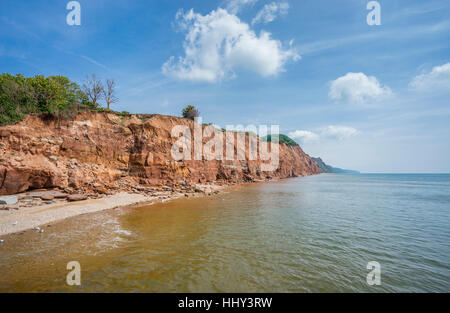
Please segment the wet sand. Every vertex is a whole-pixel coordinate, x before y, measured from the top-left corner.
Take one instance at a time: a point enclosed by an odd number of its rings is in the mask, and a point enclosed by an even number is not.
[[[91,199],[75,202],[59,202],[29,207],[21,207],[17,210],[0,211],[0,236],[32,229],[68,218],[84,214],[122,207],[150,205],[155,203],[164,202],[187,196],[181,192],[172,192],[168,191],[158,193],[158,195],[151,195],[123,192],[97,199]],[[207,187],[209,191],[217,192],[224,187],[220,186],[208,185]],[[196,194],[191,194],[188,196],[194,196],[205,195],[205,193],[200,193]]]

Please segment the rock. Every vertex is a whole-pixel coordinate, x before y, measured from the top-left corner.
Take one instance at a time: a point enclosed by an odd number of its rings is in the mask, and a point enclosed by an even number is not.
[[[54,191],[50,193],[52,194],[50,195],[53,195],[55,199],[64,199],[68,197],[68,194],[58,191]]]
[[[18,221],[16,221],[11,225],[16,226],[18,223]]]
[[[109,191],[104,187],[97,187],[96,190],[97,193],[104,194],[109,194]]]
[[[72,195],[71,195],[67,197],[67,200],[71,202],[78,201],[88,200],[87,199],[89,198],[86,195],[76,194]]]
[[[47,193],[42,195],[41,196],[40,198],[45,201],[53,200],[55,197],[51,194]]]
[[[22,195],[17,198],[20,200],[25,201],[29,201],[33,199],[33,197],[28,195]]]
[[[18,203],[18,197],[16,196],[1,196],[0,199],[0,204],[13,205],[17,203]]]
[[[0,200],[0,205],[5,205],[8,203],[6,201],[2,200]]]

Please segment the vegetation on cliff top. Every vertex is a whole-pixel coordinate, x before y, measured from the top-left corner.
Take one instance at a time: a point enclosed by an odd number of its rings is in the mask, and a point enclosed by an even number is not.
[[[196,117],[199,117],[200,112],[193,106],[191,105],[187,105],[182,111],[182,116],[191,120],[195,120]]]
[[[32,77],[25,77],[20,74],[14,75],[5,73],[0,75],[0,125],[11,124],[22,120],[28,114],[39,113],[50,114],[60,119],[73,117],[81,111],[90,110],[110,110],[98,107],[97,99],[98,100],[104,97],[108,106],[116,100],[114,93],[114,81],[110,80],[107,81],[107,89],[105,90],[100,82],[96,80],[93,74],[93,80],[88,79],[82,90],[78,84],[63,76],[52,76],[46,77],[39,75]],[[91,85],[93,81],[95,86]]]
[[[292,139],[286,135],[282,134],[279,134],[279,142],[283,143],[289,146],[298,146],[298,143],[296,142]],[[264,137],[261,140],[269,142],[272,142],[272,135],[268,135]]]

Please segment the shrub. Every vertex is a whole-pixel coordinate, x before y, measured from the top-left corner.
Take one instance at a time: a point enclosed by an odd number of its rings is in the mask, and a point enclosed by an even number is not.
[[[88,99],[86,95],[82,92],[77,84],[62,76],[54,76],[46,77],[38,75],[34,77],[27,78],[19,74],[14,76],[10,74],[0,74],[0,125],[9,124],[22,120],[26,114],[35,113],[45,113],[50,114],[58,118],[58,119],[71,116],[82,110],[90,109],[95,107]]]
[[[197,117],[199,116],[199,112],[194,106],[190,105],[186,107],[182,110],[182,115],[185,119],[186,118],[193,120]]]
[[[297,145],[299,144],[289,137],[283,134],[279,134],[279,142],[282,143],[283,143],[289,146],[299,146]],[[261,140],[269,142],[272,142],[272,135],[268,135],[264,137]],[[276,142],[276,140],[273,141]],[[274,137],[273,139],[275,139]]]

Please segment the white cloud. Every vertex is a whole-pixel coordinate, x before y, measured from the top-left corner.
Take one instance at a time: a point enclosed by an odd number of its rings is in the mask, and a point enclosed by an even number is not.
[[[317,134],[310,131],[304,130],[297,130],[293,132],[291,132],[287,135],[293,139],[301,140],[303,142],[311,142],[318,141],[320,138],[321,137]]]
[[[286,2],[279,3],[273,2],[269,4],[267,4],[258,12],[256,16],[252,21],[252,25],[259,23],[263,23],[266,24],[271,22],[275,20],[278,15],[286,15],[288,12],[289,6],[290,5]]]
[[[359,132],[354,128],[346,126],[339,126],[331,125],[321,129],[321,136],[335,138],[340,140],[344,140],[354,136],[358,134]]]
[[[289,61],[298,61],[300,57],[295,49],[291,47],[285,49],[279,41],[271,38],[271,33],[262,30],[259,36],[244,22],[234,15],[229,13],[225,10],[220,8],[204,16],[191,10],[185,14],[181,11],[177,14],[178,23],[187,33],[184,44],[183,43],[185,55],[177,60],[173,57],[162,66],[163,74],[184,80],[216,82],[222,79],[234,76],[234,70],[242,69],[257,73],[263,77],[274,76],[283,71],[285,64]]]
[[[442,89],[443,90],[450,91],[450,63],[447,63],[441,66],[437,66],[432,69],[431,72],[419,75],[414,78],[410,84],[411,88],[422,91],[433,91]]]
[[[329,98],[333,100],[342,101],[347,101],[353,103],[364,103],[370,100],[378,100],[393,93],[390,88],[386,86],[382,86],[375,76],[367,76],[363,73],[347,73],[346,75],[332,81],[329,93]]]
[[[309,131],[305,130],[297,130],[293,132],[288,133],[288,136],[294,139],[300,140],[303,143],[309,143],[316,142],[322,139],[327,139],[325,138],[332,139],[343,140],[348,139],[360,133],[354,128],[346,126],[341,126],[331,125],[326,127],[321,128],[316,132]]]
[[[244,6],[251,5],[255,4],[258,0],[230,0],[227,4],[226,9],[233,14],[237,14]]]

